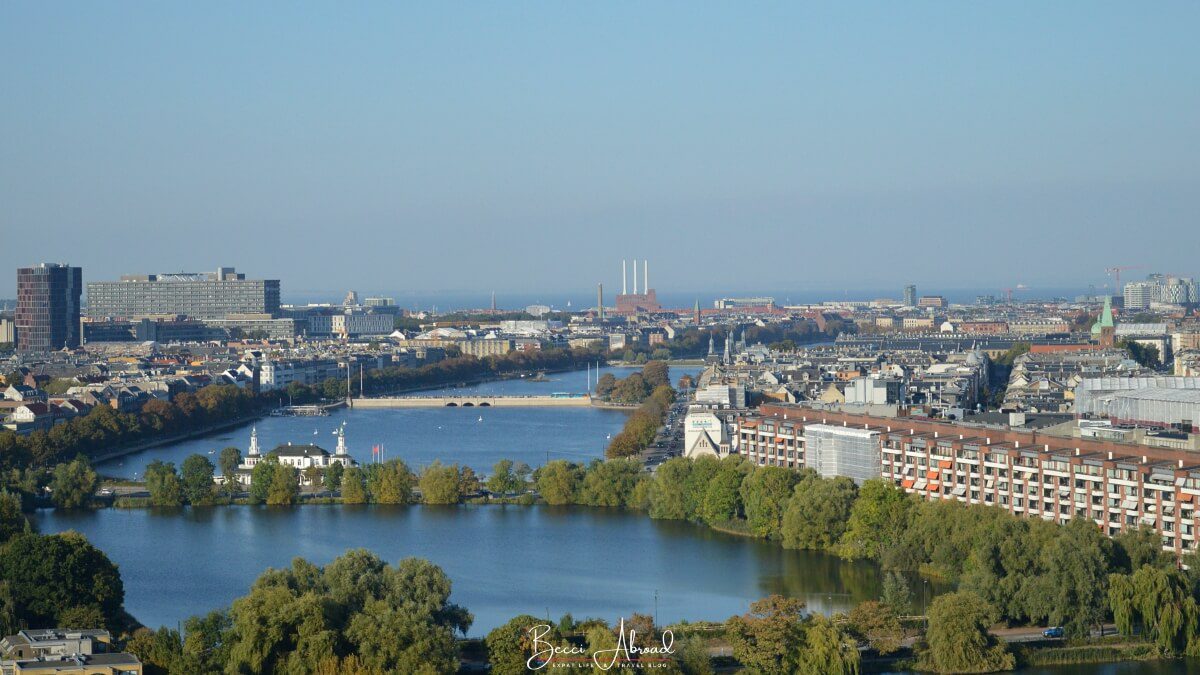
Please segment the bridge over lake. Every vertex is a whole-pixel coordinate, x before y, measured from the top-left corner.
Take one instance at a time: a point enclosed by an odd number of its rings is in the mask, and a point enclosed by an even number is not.
[[[417,408],[440,407],[587,407],[592,405],[591,397],[586,394],[565,394],[492,396],[463,394],[465,395],[410,396],[383,398],[371,398],[355,399],[351,405],[355,408]]]

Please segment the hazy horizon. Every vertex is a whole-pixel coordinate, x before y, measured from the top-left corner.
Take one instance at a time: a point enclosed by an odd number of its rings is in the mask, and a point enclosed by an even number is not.
[[[916,283],[920,291],[1106,286],[1106,267],[1129,264],[1123,280],[1154,272],[1200,277],[1195,253],[1200,209],[1200,83],[1200,4],[1187,2],[1014,4],[904,3],[709,5],[675,2],[646,4],[330,5],[303,2],[174,4],[6,3],[0,6],[0,82],[8,103],[0,109],[0,297],[14,296],[16,267],[56,260],[84,267],[85,282],[171,270],[204,271],[231,265],[252,278],[281,278],[285,296],[303,289],[502,293],[564,297],[603,282],[609,298],[620,289],[620,259],[650,259],[651,283],[660,293],[790,288],[853,294]]]

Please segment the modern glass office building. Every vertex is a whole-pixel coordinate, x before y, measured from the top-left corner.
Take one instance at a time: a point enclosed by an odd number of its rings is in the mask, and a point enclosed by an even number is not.
[[[42,263],[32,267],[17,269],[17,306],[14,319],[18,351],[26,352],[46,352],[65,348],[74,348],[80,346],[80,300],[82,289],[82,269],[64,264]]]

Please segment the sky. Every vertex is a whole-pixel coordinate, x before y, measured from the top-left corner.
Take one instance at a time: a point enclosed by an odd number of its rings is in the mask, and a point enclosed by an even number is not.
[[[620,286],[620,259],[647,259],[658,291],[855,290],[919,285],[920,289],[1103,286],[1106,266],[1129,265],[1126,280],[1150,272],[1200,276],[1200,2],[946,2],[260,3],[0,2],[0,271],[0,297],[14,297],[16,266],[59,260],[84,267],[85,282],[139,273],[236,267],[254,278],[281,278],[285,295],[312,292],[558,291]]]

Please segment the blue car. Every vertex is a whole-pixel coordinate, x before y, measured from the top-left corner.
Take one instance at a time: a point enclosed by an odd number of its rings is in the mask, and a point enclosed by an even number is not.
[[[1062,638],[1064,635],[1064,631],[1062,627],[1050,627],[1042,632],[1042,635],[1046,638]]]

